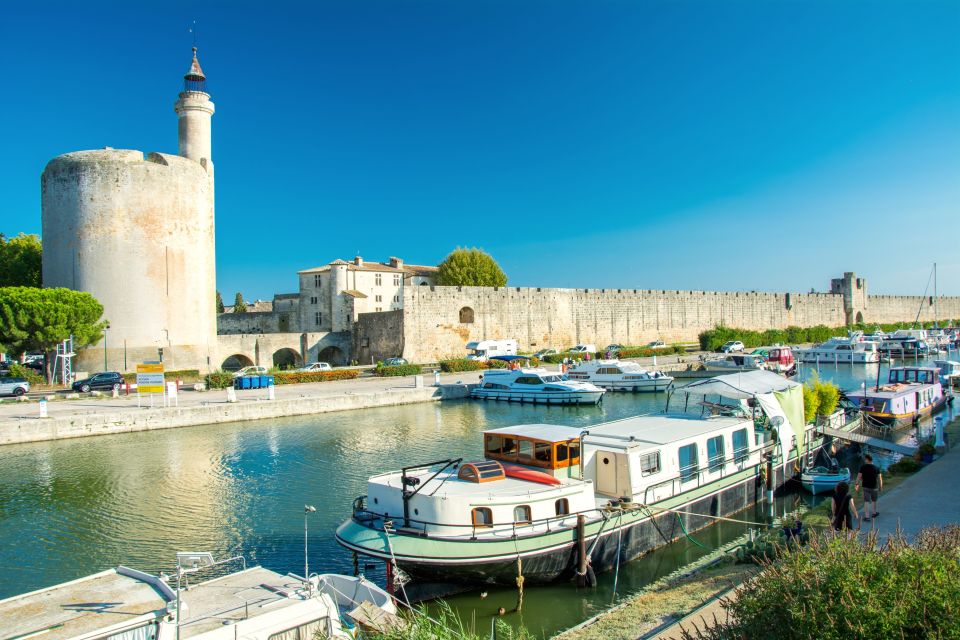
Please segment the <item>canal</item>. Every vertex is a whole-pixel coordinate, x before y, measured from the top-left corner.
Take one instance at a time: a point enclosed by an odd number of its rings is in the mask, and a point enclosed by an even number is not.
[[[551,422],[583,427],[597,422],[663,410],[664,395],[608,394],[600,407],[569,408],[459,401],[382,408],[258,422],[207,426],[0,447],[0,549],[0,598],[79,577],[121,564],[152,572],[172,570],[177,550],[210,551],[217,557],[244,554],[248,560],[282,572],[303,572],[304,503],[316,506],[316,513],[309,515],[310,571],[353,573],[353,557],[333,541],[334,528],[349,515],[352,499],[364,493],[368,475],[406,465],[451,457],[479,457],[482,429],[528,422]],[[597,589],[580,591],[568,584],[525,589],[523,614],[509,614],[508,619],[523,623],[538,634],[549,634],[570,626],[610,606],[614,599],[612,574],[600,575]],[[704,554],[708,550],[744,534],[747,525],[722,523],[678,542],[621,568],[617,592],[622,598]],[[451,604],[466,619],[485,629],[499,606],[512,610],[516,603],[516,590],[498,588],[481,597],[477,592],[450,597]],[[877,365],[853,367],[821,366],[820,376],[849,389],[876,381]],[[776,511],[792,510],[802,497],[797,494],[779,502]],[[361,558],[361,569],[382,582],[382,565],[365,566]],[[763,506],[758,513],[744,512],[744,519],[762,518]],[[813,370],[805,366],[801,380]]]

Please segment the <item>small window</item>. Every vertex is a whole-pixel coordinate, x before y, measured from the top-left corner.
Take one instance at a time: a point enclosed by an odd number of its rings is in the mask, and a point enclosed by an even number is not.
[[[475,527],[489,527],[493,525],[492,513],[491,509],[483,507],[479,507],[472,510],[472,522]]]
[[[319,312],[315,312],[315,325],[319,327],[322,323],[322,313],[318,311]]]
[[[318,304],[318,298],[317,296],[313,296],[311,297],[310,298],[310,304],[314,305]]]
[[[645,453],[640,456],[641,476],[647,476],[652,475],[660,472],[661,468],[660,459],[660,451]]]
[[[399,303],[400,301],[400,297],[399,295],[395,295],[393,298],[393,300],[395,303]]]
[[[376,295],[375,298],[375,302],[382,302],[382,295]]]
[[[376,307],[375,311],[377,312],[381,312],[382,311],[382,307]]]
[[[459,312],[459,323],[474,323],[474,312],[472,308],[468,307],[462,307]]]
[[[551,458],[552,456],[552,447],[551,443],[541,442],[536,442],[534,445],[534,456],[537,461],[548,464],[552,462]]]
[[[557,462],[564,462],[568,459],[569,455],[569,446],[565,443],[561,443],[556,445],[556,458]]]
[[[527,524],[532,522],[531,507],[526,505],[521,505],[514,508],[514,522],[518,524]]]
[[[494,453],[498,454],[501,452],[502,444],[502,440],[500,436],[496,435],[485,435],[485,453]]]
[[[314,277],[314,287],[318,287],[317,288],[321,287],[322,282],[322,278],[321,274],[315,274]]]
[[[518,460],[523,461],[528,461],[533,459],[533,453],[534,443],[529,440],[519,440],[519,447]]]
[[[681,482],[686,482],[696,478],[698,474],[698,456],[696,444],[691,444],[679,448],[679,461]]]
[[[567,515],[570,513],[568,499],[564,498],[556,500],[555,505],[556,515],[560,516],[563,515]]]
[[[725,454],[724,439],[722,435],[718,435],[707,440],[708,463],[710,471],[715,471],[722,470],[725,465]]]
[[[401,282],[401,276],[398,274],[394,274],[393,277],[393,282],[394,286],[400,286]]]
[[[747,430],[745,428],[733,432],[732,436],[732,440],[734,459],[737,463],[741,462],[747,458],[749,454],[749,446]]]
[[[381,286],[382,284],[382,274],[377,273],[376,275],[375,273],[375,285],[377,286]]]

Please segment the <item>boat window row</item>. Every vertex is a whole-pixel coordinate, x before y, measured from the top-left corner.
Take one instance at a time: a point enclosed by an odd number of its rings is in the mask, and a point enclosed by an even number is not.
[[[601,367],[596,370],[596,374],[601,374],[616,375],[622,373],[620,369],[616,367]]]
[[[472,509],[471,515],[473,527],[492,527],[494,523],[492,511],[489,507],[477,507]],[[513,524],[530,524],[533,522],[531,506],[527,505],[518,505],[513,510]],[[561,516],[570,514],[569,502],[567,498],[561,498],[555,501],[555,515]]]
[[[557,443],[516,437],[487,434],[485,438],[484,455],[488,458],[553,469],[563,468],[579,464],[580,454],[580,443],[577,439]]]
[[[894,369],[890,371],[889,380],[892,383],[918,382],[930,384],[934,382],[934,372],[930,370],[906,369]]]
[[[695,479],[700,471],[698,446],[695,442],[679,448],[679,465],[681,482],[685,482]],[[727,462],[725,442],[723,434],[707,439],[707,470],[712,472],[721,471],[725,468]],[[732,433],[733,461],[739,463],[747,459],[749,455],[749,445],[747,429],[743,428]],[[643,469],[643,464],[641,460],[641,469]]]

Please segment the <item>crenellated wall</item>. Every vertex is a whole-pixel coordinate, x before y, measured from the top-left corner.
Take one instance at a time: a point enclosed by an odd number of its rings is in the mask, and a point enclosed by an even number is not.
[[[659,338],[667,342],[694,342],[700,332],[719,325],[758,330],[796,326],[844,326],[849,312],[853,319],[860,313],[864,322],[913,321],[922,298],[918,296],[846,296],[856,306],[845,305],[843,293],[779,293],[609,289],[558,289],[458,287],[417,287],[404,290],[403,330],[396,347],[402,348],[404,357],[417,363],[465,355],[465,344],[471,340],[509,338],[518,340],[522,349],[563,348],[579,343],[592,343],[601,348],[609,343],[642,344]],[[940,318],[960,318],[960,297],[939,299]],[[926,303],[921,320],[933,320],[933,312]]]

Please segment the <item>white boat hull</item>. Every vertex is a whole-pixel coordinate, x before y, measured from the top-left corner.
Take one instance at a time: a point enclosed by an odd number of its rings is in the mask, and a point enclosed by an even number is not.
[[[562,405],[589,404],[598,404],[602,398],[604,390],[592,391],[564,391],[560,392],[540,391],[526,391],[476,388],[471,393],[471,397],[478,399],[537,404]]]
[[[675,378],[668,376],[664,376],[656,379],[636,380],[613,380],[609,381],[599,380],[590,380],[591,383],[599,387],[613,391],[650,392],[663,392],[667,390],[673,382]]]

